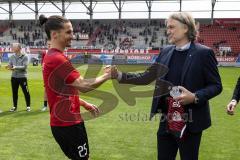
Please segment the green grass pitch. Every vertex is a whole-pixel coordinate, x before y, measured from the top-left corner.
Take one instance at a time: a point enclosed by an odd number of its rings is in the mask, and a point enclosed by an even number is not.
[[[109,81],[100,87],[97,91],[93,91],[87,94],[81,94],[80,97],[90,102],[98,105],[102,104],[104,100],[96,98],[98,96],[107,98],[103,112],[105,114],[95,119],[87,120],[85,123],[87,129],[90,147],[91,157],[92,160],[156,160],[157,153],[156,150],[156,135],[159,123],[157,119],[150,121],[147,120],[149,115],[151,103],[151,97],[139,96],[136,100],[136,104],[130,107],[121,97],[127,96],[117,94],[116,90],[123,89],[127,86],[113,86],[114,81]],[[32,110],[29,114],[25,111],[26,107],[22,92],[19,87],[18,111],[14,113],[7,112],[12,105],[12,100],[10,82],[11,73],[2,67],[0,69],[0,109],[4,112],[0,114],[0,160],[65,160],[66,158],[53,138],[51,132],[49,125],[49,113],[40,111],[43,104],[43,86],[42,75],[40,66],[36,67],[29,65],[29,88],[31,96],[31,104]],[[233,89],[240,72],[240,68],[229,68],[219,68],[222,79],[224,89],[221,95],[211,100],[212,127],[204,132],[200,149],[200,160],[240,160],[240,111],[239,109],[233,117],[226,114],[226,105],[229,101],[232,95]],[[88,69],[87,75],[91,77],[99,67],[94,65],[89,68],[85,65],[78,68],[83,76]],[[121,70],[125,71],[130,70],[144,70],[145,66],[119,66]],[[154,88],[152,84],[147,87],[145,86],[134,87],[133,91],[149,91]],[[128,103],[134,104],[132,101]],[[83,113],[85,109],[81,109]]]

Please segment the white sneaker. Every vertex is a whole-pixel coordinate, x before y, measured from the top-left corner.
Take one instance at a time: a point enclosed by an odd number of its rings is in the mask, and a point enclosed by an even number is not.
[[[12,107],[9,111],[12,112],[14,112],[18,109],[16,107]]]
[[[4,111],[0,110],[0,114],[1,113]]]
[[[42,106],[44,107],[40,110],[42,111],[43,111],[43,112],[47,110],[47,107],[46,106]]]
[[[31,108],[30,107],[26,107],[26,111],[29,112],[31,111]]]

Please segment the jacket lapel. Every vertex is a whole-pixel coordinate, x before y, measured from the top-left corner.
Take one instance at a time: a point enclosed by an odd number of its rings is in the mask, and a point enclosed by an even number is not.
[[[161,63],[167,66],[168,68],[169,66],[169,64],[175,48],[176,47],[172,47],[166,54],[166,56],[163,56],[162,59]],[[167,75],[166,73],[163,77],[164,80],[166,75]]]
[[[164,64],[168,66],[169,66],[170,61],[173,54],[175,48],[174,47],[171,49],[170,50],[165,58],[165,60]]]
[[[181,84],[183,84],[184,79],[189,68],[192,62],[192,58],[194,55],[196,51],[195,49],[195,45],[196,44],[192,43],[191,44],[187,57],[183,66],[183,68],[181,78]]]

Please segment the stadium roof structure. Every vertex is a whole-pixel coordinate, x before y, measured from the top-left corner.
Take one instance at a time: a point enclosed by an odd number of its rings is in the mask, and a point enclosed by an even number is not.
[[[127,18],[132,19],[149,19],[161,18],[158,16],[163,16],[169,14],[170,12],[185,11],[191,12],[197,15],[205,14],[205,18],[214,18],[215,12],[231,12],[233,16],[240,15],[240,7],[240,0],[0,0],[0,19],[5,16],[5,18],[10,20],[15,19],[15,14],[23,19],[37,19],[40,14],[60,14],[70,19],[123,19]],[[231,7],[223,9],[222,5],[223,6],[227,6],[226,4]],[[75,15],[76,18],[72,18],[71,15]],[[100,14],[104,18],[98,18]],[[219,14],[217,18],[220,18]],[[199,18],[204,18],[202,17],[196,17]]]
[[[55,2],[63,2],[61,1],[70,2],[78,2],[82,0],[3,0],[0,2],[7,3],[10,1],[11,2],[22,2],[20,1],[35,3],[35,1],[40,2],[46,2],[50,1]],[[114,1],[112,0],[94,0],[93,1],[101,2],[105,2]],[[183,1],[181,0],[157,0],[160,1]],[[124,1],[137,1],[135,0],[121,0]],[[87,2],[92,0],[84,0],[84,2]],[[139,1],[147,1],[145,0],[136,0]],[[116,0],[117,2],[120,0]]]

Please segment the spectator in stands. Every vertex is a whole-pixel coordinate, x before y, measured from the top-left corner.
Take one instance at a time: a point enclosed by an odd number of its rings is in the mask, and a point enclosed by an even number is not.
[[[161,47],[163,47],[164,41],[163,37],[161,40]]]
[[[232,99],[227,106],[227,113],[230,115],[234,115],[234,110],[236,107],[240,99],[240,77],[239,77],[233,93]]]
[[[29,89],[27,81],[27,73],[28,57],[27,55],[21,52],[21,45],[18,43],[13,43],[12,46],[12,50],[14,53],[15,54],[11,56],[9,60],[9,64],[6,68],[12,71],[11,84],[12,88],[13,102],[13,106],[10,110],[10,112],[13,112],[17,110],[18,92],[19,85],[20,85],[24,94],[26,103],[26,110],[27,112],[31,111],[30,104],[30,96]]]
[[[148,42],[148,37],[146,35],[145,40],[145,46]]]
[[[146,85],[156,80],[156,84],[153,99],[150,118],[153,118],[154,115],[160,112],[162,113],[161,120],[157,136],[158,150],[158,160],[175,160],[178,149],[180,154],[181,160],[197,160],[198,158],[200,144],[203,130],[207,129],[211,124],[209,108],[209,100],[222,92],[222,86],[220,77],[217,66],[217,61],[215,58],[213,50],[207,47],[194,42],[196,37],[196,31],[194,19],[188,13],[182,12],[171,14],[167,22],[167,33],[169,41],[172,45],[165,47],[158,56],[155,63],[150,66],[144,73],[123,73],[117,70],[116,68],[112,70],[112,76],[118,79],[119,83],[127,84]],[[174,94],[166,94],[164,90],[167,81],[180,90]],[[168,73],[165,75],[163,67],[161,65],[168,66]],[[186,115],[190,116],[191,118],[186,118]],[[177,119],[174,115],[178,115]]]

